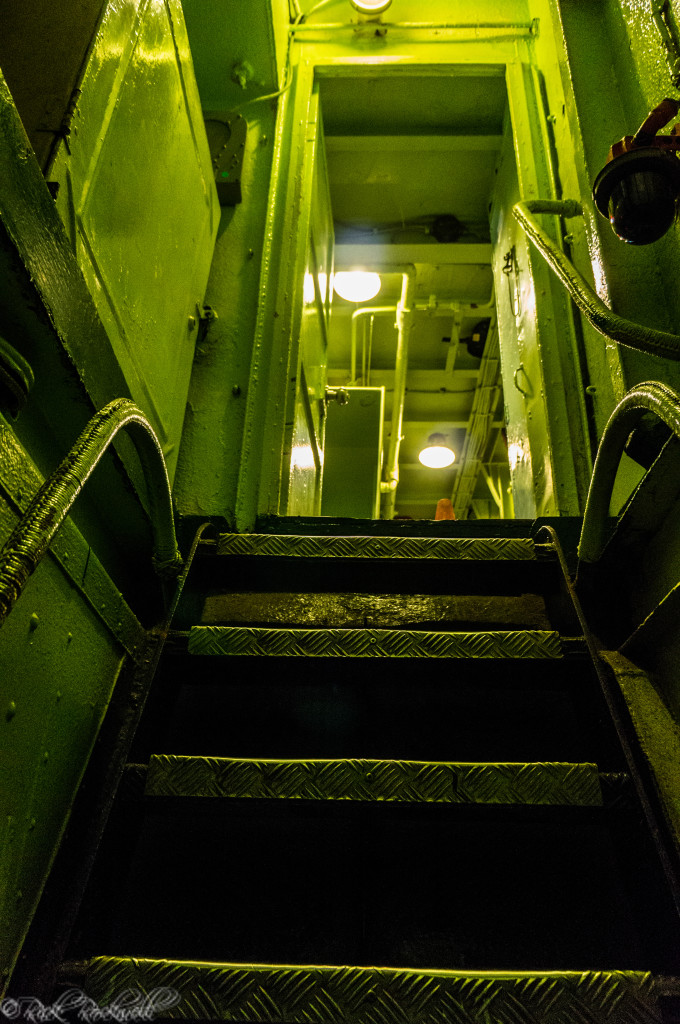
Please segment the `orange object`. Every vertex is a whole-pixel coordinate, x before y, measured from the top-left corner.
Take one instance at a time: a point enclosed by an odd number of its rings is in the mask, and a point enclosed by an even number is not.
[[[456,518],[451,500],[443,498],[438,501],[435,516],[435,520],[455,520]]]

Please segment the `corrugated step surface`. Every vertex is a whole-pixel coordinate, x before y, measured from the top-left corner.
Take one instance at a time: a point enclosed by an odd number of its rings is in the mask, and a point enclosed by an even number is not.
[[[512,804],[602,806],[602,797],[597,766],[593,764],[533,763],[473,764],[367,760],[363,759],[324,760],[316,759],[277,760],[155,755],[150,759],[145,790],[145,796],[169,796],[195,798],[233,798],[418,802],[433,803]]]
[[[556,659],[563,657],[559,634],[553,631],[446,632],[366,629],[276,629],[218,626],[198,626],[191,629],[189,640],[189,652],[194,655],[265,656],[282,657],[343,658]]]
[[[440,1024],[643,1024],[662,1024],[661,1000],[680,991],[679,983],[640,972],[599,971],[565,972],[486,972],[422,971],[369,968],[178,962],[162,960],[99,957],[88,962],[69,965],[64,976],[80,985],[101,1006],[107,1006],[124,989],[148,993],[157,1018],[239,1022],[246,1024]]]
[[[228,591],[274,591],[298,593],[338,591],[377,592],[411,594],[483,594],[542,593],[555,577],[556,562],[553,550],[526,537],[346,536],[316,536],[269,534],[223,534],[214,542],[204,542],[192,573],[191,589],[206,594]]]
[[[390,559],[427,560],[433,559],[487,561],[536,561],[538,549],[532,540],[525,538],[397,537],[393,536],[321,536],[254,534],[222,534],[217,541],[217,554],[223,556],[273,557],[278,558]]]
[[[227,1021],[237,1024],[665,1024],[680,993],[677,923],[615,734],[552,550],[515,527],[504,536],[465,535],[463,527],[412,537],[418,526],[353,535],[338,522],[325,532],[226,534],[203,546],[140,736],[117,807],[62,978],[105,1007],[129,989],[149,995],[155,1019]]]

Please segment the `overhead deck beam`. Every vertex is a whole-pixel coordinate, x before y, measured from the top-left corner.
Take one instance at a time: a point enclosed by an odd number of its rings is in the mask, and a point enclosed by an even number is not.
[[[406,148],[411,152],[495,152],[499,150],[503,139],[502,135],[425,135],[393,136],[381,135],[337,136],[327,135],[326,140],[326,149],[328,153],[345,152],[403,152]]]
[[[429,244],[393,244],[387,245],[363,244],[337,244],[335,248],[335,269],[357,266],[376,267],[401,266],[405,264],[452,265],[490,265],[492,256],[492,245],[487,243],[453,243],[449,244],[433,242]]]

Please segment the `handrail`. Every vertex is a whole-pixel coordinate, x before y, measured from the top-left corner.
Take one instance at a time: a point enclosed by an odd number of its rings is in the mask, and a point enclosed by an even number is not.
[[[579,549],[579,560],[584,563],[595,563],[603,551],[611,496],[621,456],[630,434],[645,413],[652,412],[664,421],[676,436],[680,437],[680,395],[668,386],[652,380],[638,385],[627,393],[612,414],[603,432],[594,466],[585,510]]]
[[[147,484],[154,543],[152,562],[155,572],[163,578],[176,577],[181,570],[182,560],[176,542],[169,481],[161,446],[151,425],[139,408],[128,399],[116,399],[98,412],[89,422],[66,457],[39,489],[0,552],[0,626],[18,599],[29,577],[36,568],[87,481],[115,437],[123,429],[128,429],[139,456]]]
[[[656,356],[680,361],[680,336],[668,332],[657,330],[624,318],[610,310],[568,258],[555,243],[543,230],[532,215],[544,213],[570,218],[583,215],[583,209],[576,200],[554,201],[541,199],[516,203],[513,208],[513,215],[594,328],[606,337],[624,346]]]

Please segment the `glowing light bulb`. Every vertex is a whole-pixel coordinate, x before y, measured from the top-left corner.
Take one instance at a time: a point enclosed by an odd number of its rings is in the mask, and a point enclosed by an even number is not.
[[[380,14],[387,10],[393,0],[350,0],[355,9],[364,14]]]
[[[455,460],[455,453],[449,448],[445,446],[437,445],[424,448],[419,454],[419,461],[428,468],[438,469],[447,467],[453,464]]]
[[[340,297],[352,302],[363,302],[374,298],[380,290],[381,284],[380,276],[375,272],[353,271],[336,273],[333,280],[334,291]]]
[[[446,438],[444,434],[438,433],[432,433],[428,439],[428,445],[419,454],[419,461],[428,468],[439,469],[449,467],[455,460],[455,453],[446,443]]]

